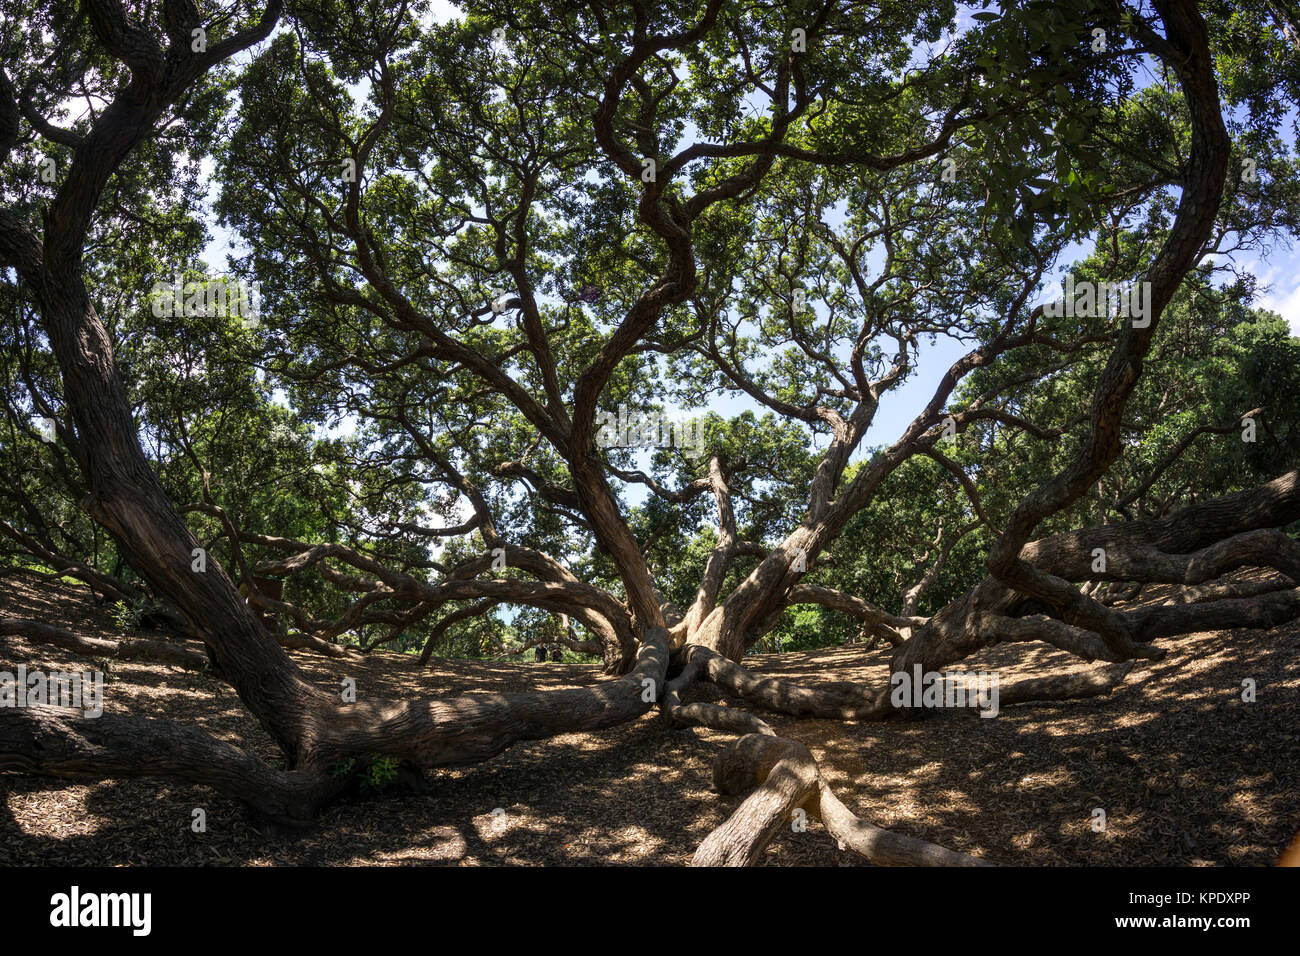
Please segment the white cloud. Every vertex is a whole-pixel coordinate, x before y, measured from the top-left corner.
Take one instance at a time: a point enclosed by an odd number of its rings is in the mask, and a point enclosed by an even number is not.
[[[1292,335],[1300,337],[1300,277],[1293,273],[1289,279],[1282,281],[1274,281],[1269,293],[1260,297],[1258,306],[1278,313],[1288,322]]]

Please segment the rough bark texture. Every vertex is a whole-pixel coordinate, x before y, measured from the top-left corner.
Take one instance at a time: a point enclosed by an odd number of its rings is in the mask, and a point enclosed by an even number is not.
[[[1022,559],[1055,579],[1069,581],[1142,581],[1196,585],[1243,566],[1273,567],[1300,584],[1297,544],[1277,529],[1300,519],[1300,471],[1291,471],[1257,488],[1194,504],[1166,517],[1077,530],[1027,543]],[[926,670],[938,670],[997,640],[1044,639],[1089,659],[1117,660],[1139,655],[1114,651],[1097,633],[1064,621],[1013,616],[1042,609],[1042,605],[991,577],[935,615],[894,657],[892,669],[905,672],[918,663]],[[1250,597],[1118,612],[1132,636],[1143,641],[1219,626],[1274,626],[1298,615],[1292,590]],[[1098,548],[1105,553],[1105,570],[1096,570]]]

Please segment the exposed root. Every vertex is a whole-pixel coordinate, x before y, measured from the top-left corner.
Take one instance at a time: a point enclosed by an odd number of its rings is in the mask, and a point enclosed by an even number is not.
[[[724,686],[749,688],[750,693],[777,702],[792,702],[803,711],[811,704],[807,694],[815,693],[788,682],[761,680],[707,648],[692,644],[678,654],[686,663],[681,673],[669,683],[663,704],[670,719],[677,726],[695,725],[744,734],[719,756],[714,766],[714,785],[719,791],[730,794],[750,793],[734,813],[699,846],[691,864],[698,866],[748,866],[756,862],[779,828],[799,809],[821,820],[840,843],[879,865],[990,865],[985,861],[882,829],[856,817],[838,799],[821,776],[815,759],[802,743],[778,736],[768,724],[738,709],[706,703],[681,704],[681,692],[696,680],[721,678]],[[1019,688],[1026,700],[1034,697],[1030,687]]]
[[[821,819],[833,837],[874,864],[890,866],[923,865],[964,866],[990,866],[992,862],[947,849],[925,841],[884,830],[858,818],[839,801],[822,777],[815,760],[804,745],[786,738],[753,734],[740,738],[719,756],[714,767],[714,785],[727,794],[750,793],[734,813],[702,842],[691,862],[696,866],[746,866],[755,863],[780,827],[791,820],[796,809]]]
[[[942,866],[979,867],[996,865],[992,861],[951,850],[932,843],[877,827],[856,816],[841,803],[827,784],[819,778],[818,808],[820,817],[828,832],[842,844],[878,866]]]
[[[815,761],[803,745],[785,738],[753,734],[740,738],[719,756],[714,766],[714,784],[721,792],[735,794],[753,790],[728,819],[702,842],[692,859],[692,866],[753,866],[781,826],[791,819],[792,811],[810,803],[816,794],[819,775]]]
[[[290,634],[277,635],[277,640],[280,646],[290,649],[297,649],[310,650],[328,657],[339,659],[344,658],[358,658],[362,655],[358,649],[332,643],[316,636],[300,632],[294,632]]]
[[[766,736],[775,736],[775,730],[764,721],[742,710],[705,702],[695,702],[674,707],[670,712],[670,718],[676,726],[701,726],[741,734],[758,734]]]
[[[118,660],[150,659],[195,670],[203,670],[209,663],[207,657],[201,653],[167,642],[144,639],[126,638],[115,640],[79,635],[61,628],[27,619],[0,617],[0,636],[12,635],[22,637],[33,642],[57,647],[79,653]]]
[[[328,768],[334,761],[353,756],[393,756],[424,768],[486,760],[520,740],[535,740],[573,731],[599,729],[630,721],[647,712],[662,685],[668,662],[665,628],[651,628],[639,652],[636,666],[630,674],[597,687],[400,701],[364,701],[355,704],[305,707],[297,714],[303,745],[291,756],[293,771],[282,771],[199,730],[169,721],[105,715],[88,720],[67,708],[36,707],[0,709],[0,768],[74,779],[145,776],[207,784],[282,822],[306,822],[323,802],[339,790]]]
[[[271,766],[250,753],[190,727],[174,722],[108,714],[92,719],[68,719],[68,708],[34,706],[0,709],[0,770],[13,770],[65,778],[98,780],[115,776],[130,777],[146,776],[208,786],[238,799],[277,823],[299,826],[310,825],[317,809],[342,786],[327,774],[284,771]]]
[[[688,648],[684,655],[687,662],[680,674],[668,682],[662,705],[663,710],[672,724],[679,727],[700,726],[742,734],[754,733],[774,736],[775,732],[766,722],[742,710],[705,702],[682,703],[681,694],[686,688],[703,677],[703,663],[708,657],[703,654],[692,654]]]
[[[1066,651],[1086,661],[1102,660],[1116,662],[1138,658],[1153,660],[1163,659],[1166,652],[1149,644],[1131,643],[1127,650],[1117,650],[1095,631],[1044,616],[1016,617],[987,613],[976,618],[978,629],[988,643],[1042,641]]]
[[[1181,585],[1175,593],[1164,600],[1162,604],[1189,604],[1202,603],[1229,598],[1253,597],[1293,588],[1296,584],[1288,578],[1277,575],[1271,575],[1259,580],[1246,580],[1230,579],[1197,585]]]
[[[1026,679],[1000,686],[998,692],[998,707],[1031,702],[1044,702],[1109,695],[1114,688],[1119,685],[1136,664],[1132,660],[1083,672]]]
[[[704,646],[691,644],[681,652],[689,667],[693,664],[699,669],[701,676],[748,702],[778,713],[844,720],[884,720],[892,712],[887,689],[879,689],[863,684],[842,684],[834,690],[816,690],[776,678],[761,678],[713,650]]]
[[[1300,517],[1300,471],[1292,471],[1256,488],[1195,504],[1160,519],[1131,521],[1062,533],[1026,543],[1013,563],[934,615],[894,656],[893,670],[908,670],[919,662],[926,671],[939,670],[998,640],[1042,639],[1087,659],[1117,660],[1160,655],[1149,643],[1156,638],[1226,626],[1268,627],[1300,616],[1300,603],[1291,598],[1292,590],[1252,592],[1240,598],[1223,599],[1215,586],[1194,590],[1224,574],[1243,567],[1271,568],[1300,583],[1300,546],[1279,529]],[[1177,584],[1190,588],[1188,603],[1172,607],[1143,607],[1117,611],[1107,606],[1137,595],[1145,583]],[[1051,607],[1057,623],[1023,617]],[[1081,591],[1068,582],[1107,582]],[[1039,608],[1025,608],[1027,594],[1038,598]]]
[[[1166,638],[1200,631],[1239,628],[1271,628],[1291,621],[1300,616],[1300,588],[1293,588],[1250,597],[1224,599],[1192,604],[1149,606],[1135,609],[1130,613],[1138,629],[1146,636],[1153,638]]]

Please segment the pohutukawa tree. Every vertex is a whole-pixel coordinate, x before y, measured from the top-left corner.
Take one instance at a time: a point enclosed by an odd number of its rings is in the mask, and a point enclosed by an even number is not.
[[[892,698],[890,673],[941,670],[996,642],[1044,642],[1105,666],[1081,676],[1003,685],[1000,703],[1107,694],[1135,659],[1158,659],[1176,636],[1226,624],[1267,627],[1300,615],[1300,547],[1281,529],[1300,518],[1293,404],[1300,360],[1283,323],[1246,307],[1254,288],[1231,258],[1296,228],[1300,206],[1280,123],[1300,80],[1287,7],[1237,9],[1226,3],[1025,2],[973,13],[946,2],[463,4],[464,18],[437,24],[421,3],[5,2],[0,80],[0,255],[6,311],[5,548],[116,601],[146,589],[175,628],[203,640],[211,664],[284,751],[283,769],[180,723],[110,714],[91,721],[51,707],[0,711],[0,768],[67,777],[154,775],[215,786],[280,822],[306,823],[343,785],[327,768],[344,758],[396,758],[422,770],[487,759],[519,741],[634,721],[657,709],[674,722],[738,733],[714,773],[722,790],[754,791],[696,853],[697,863],[751,863],[794,808],[807,807],[844,843],[879,864],[985,862],[872,826],[839,803],[803,746],[780,737],[751,709],[855,721],[921,715]],[[345,702],[308,681],[281,644],[345,655],[341,635],[367,634],[362,650],[421,636],[424,656],[505,607],[542,642],[598,656],[608,680],[576,691]],[[821,691],[752,675],[742,660],[795,607],[840,613],[896,651],[878,683]],[[225,322],[199,254],[218,225],[236,250],[230,275],[261,293],[256,321]],[[1117,608],[1116,595],[1156,581],[1187,587],[1184,603]],[[956,354],[907,420],[896,394],[941,354]],[[41,623],[0,617],[0,633],[103,650]],[[1262,585],[1219,579],[1242,566],[1275,571]],[[749,708],[692,699],[706,681]]]

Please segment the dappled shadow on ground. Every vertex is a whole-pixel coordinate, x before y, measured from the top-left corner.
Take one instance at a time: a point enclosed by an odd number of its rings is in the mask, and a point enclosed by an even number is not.
[[[764,716],[782,733],[808,745],[846,805],[873,823],[1001,862],[1037,865],[1264,865],[1272,863],[1300,824],[1299,627],[1210,633],[1172,642],[1166,662],[1139,665],[1110,698],[1009,707],[990,720],[969,711],[943,711],[925,721],[863,724]],[[144,780],[115,780],[81,784],[0,773],[0,857],[13,864],[461,864],[681,864],[740,801],[711,792],[711,761],[733,737],[704,730],[672,730],[653,713],[622,727],[521,744],[482,764],[431,772],[428,793],[389,792],[327,807],[316,828],[296,834],[269,828],[209,789]],[[602,680],[595,666],[438,660],[421,669],[412,657],[382,652],[351,662],[294,652],[293,657],[319,685],[337,691],[344,676],[356,679],[358,695],[397,698],[582,686]],[[178,719],[275,760],[276,749],[229,688],[204,675],[146,662],[107,662],[106,711]],[[757,672],[823,686],[850,680],[886,684],[888,652],[846,648],[746,658]],[[34,600],[0,582],[0,612],[31,616],[96,636],[115,636],[110,621],[69,589]],[[991,647],[960,666],[997,672],[1002,682],[1088,666],[1058,651],[1037,645]],[[813,822],[804,833],[783,828],[764,857],[769,865],[859,865]],[[60,650],[14,641],[0,646],[0,664],[63,669],[98,666]],[[1242,681],[1255,681],[1257,701],[1242,702]],[[206,832],[193,832],[194,809],[205,810]],[[1105,831],[1093,830],[1096,809],[1105,811]]]
[[[1300,826],[1300,663],[1300,628],[1214,632],[1172,642],[1166,662],[1139,665],[1111,697],[1007,707],[995,718],[981,718],[972,711],[941,711],[918,723],[855,724],[777,719],[777,731],[805,742],[848,805],[872,822],[1006,862],[1053,864],[1270,865]],[[1089,667],[1058,650],[1014,645],[989,649],[961,664],[962,670],[998,672],[1001,681]],[[835,679],[886,680],[888,653],[854,656],[848,649],[813,653],[822,670],[809,670],[798,678],[813,685],[822,673]],[[813,662],[794,665],[768,658],[754,669],[784,677],[805,669]],[[1243,702],[1243,680],[1254,680],[1256,701]],[[1097,809],[1105,812],[1105,830],[1094,830]]]

